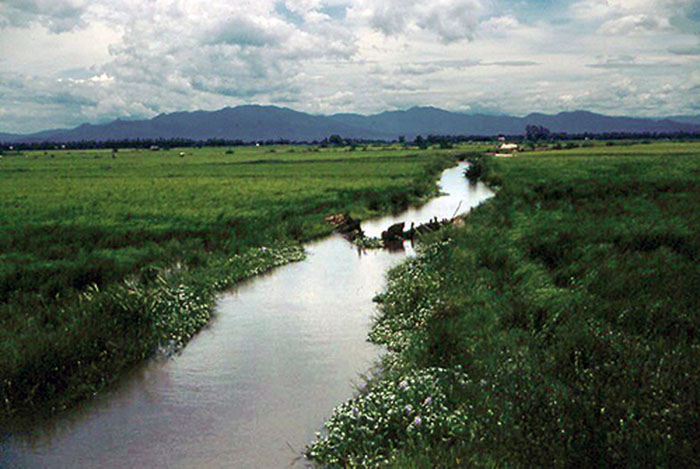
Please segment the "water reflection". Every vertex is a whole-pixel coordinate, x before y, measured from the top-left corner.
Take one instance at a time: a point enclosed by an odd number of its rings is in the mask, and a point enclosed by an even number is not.
[[[7,434],[0,446],[0,467],[242,467],[283,467],[292,464],[334,407],[353,394],[353,380],[370,368],[380,349],[365,341],[374,307],[371,300],[382,287],[386,271],[414,252],[410,240],[391,250],[359,250],[337,234],[307,246],[309,256],[305,262],[288,265],[238,286],[220,299],[215,320],[174,359],[150,362],[122,382],[115,390],[58,419]],[[362,224],[366,232],[378,234],[396,221],[421,223],[432,217],[450,218],[458,205],[465,211],[491,195],[483,186],[470,187],[462,178],[460,167],[447,171],[441,182],[442,190],[451,194],[407,211],[403,217],[387,217]]]
[[[363,222],[362,226],[363,230],[368,237],[379,237],[383,231],[393,224],[403,222],[408,229],[413,223],[417,226],[427,222],[436,217],[440,220],[447,218],[452,218],[458,214],[468,212],[472,207],[491,197],[492,193],[484,184],[467,184],[463,174],[467,163],[462,163],[457,167],[445,171],[439,183],[440,190],[444,195],[430,200],[425,204],[418,207],[412,207],[399,214]]]

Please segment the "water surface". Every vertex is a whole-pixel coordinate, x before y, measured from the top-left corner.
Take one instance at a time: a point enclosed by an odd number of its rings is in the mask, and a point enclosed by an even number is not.
[[[413,251],[408,241],[403,251],[382,250],[360,251],[337,234],[307,245],[308,260],[288,265],[239,285],[220,299],[214,320],[188,344],[182,353],[170,359],[150,361],[112,390],[58,419],[0,434],[0,467],[55,468],[100,468],[282,467],[305,464],[298,456],[336,406],[348,398],[382,350],[365,340],[375,308],[371,300],[383,288],[385,273]],[[465,183],[462,166],[445,171],[440,183],[445,195],[399,216],[387,217],[362,224],[367,234],[376,236],[396,221],[422,223],[434,217],[449,218],[458,210],[464,213],[493,194],[484,186]]]

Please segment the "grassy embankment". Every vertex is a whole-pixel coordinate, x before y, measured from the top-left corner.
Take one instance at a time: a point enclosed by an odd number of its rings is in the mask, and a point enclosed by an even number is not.
[[[304,257],[299,243],[331,232],[323,216],[344,211],[363,217],[400,207],[433,191],[436,172],[451,163],[437,152],[393,150],[356,151],[274,147],[224,149],[187,149],[182,159],[178,152],[120,151],[114,159],[110,151],[55,151],[5,155],[0,166],[0,417],[57,410],[103,389],[136,363],[163,348],[172,349],[181,346],[210,319],[216,292],[272,267]]]
[[[448,229],[428,239],[422,256],[391,271],[388,291],[377,298],[381,307],[370,338],[389,347],[381,378],[371,379],[365,392],[338,408],[327,424],[329,434],[309,448],[309,455],[326,464],[407,467],[501,466],[506,467],[689,467],[697,465],[700,449],[700,149],[700,143],[661,144],[624,147],[601,147],[522,155],[516,158],[485,160],[484,179],[500,188],[496,198],[472,212],[465,227]]]

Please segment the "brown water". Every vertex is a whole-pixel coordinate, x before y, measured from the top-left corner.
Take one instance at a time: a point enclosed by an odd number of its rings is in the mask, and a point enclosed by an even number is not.
[[[23,430],[15,429],[0,435],[0,467],[26,468],[173,468],[248,467],[273,468],[306,464],[299,456],[336,405],[350,397],[363,372],[369,369],[382,350],[365,341],[374,309],[371,299],[383,288],[385,272],[414,251],[408,241],[403,251],[378,250],[361,252],[337,234],[306,246],[309,257],[303,262],[288,265],[240,285],[221,297],[214,320],[180,354],[170,359],[150,361],[116,388],[80,408],[51,422],[35,423]],[[462,166],[445,171],[440,182],[444,195],[397,217],[387,217],[362,224],[367,234],[376,235],[398,220],[417,224],[434,217],[447,218],[466,211],[493,195],[484,185],[467,185]]]

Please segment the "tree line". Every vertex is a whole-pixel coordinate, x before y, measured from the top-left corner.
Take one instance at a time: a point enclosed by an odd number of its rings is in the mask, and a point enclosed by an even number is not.
[[[524,134],[502,135],[430,135],[424,136],[418,135],[410,142],[403,135],[392,141],[346,138],[335,134],[321,140],[305,141],[296,141],[284,139],[270,140],[246,141],[239,139],[217,139],[197,140],[181,138],[98,140],[84,140],[72,142],[26,142],[22,143],[0,142],[0,151],[17,150],[94,149],[150,148],[157,147],[162,149],[200,147],[225,147],[251,145],[301,145],[346,146],[375,143],[394,143],[426,149],[435,145],[445,149],[450,148],[455,144],[469,142],[496,142],[501,136],[512,142],[548,142],[552,143],[569,140],[677,140],[700,140],[700,134],[689,132],[662,133],[658,132],[607,132],[601,133],[589,132],[574,134],[559,132],[553,132],[541,125],[527,125]]]

